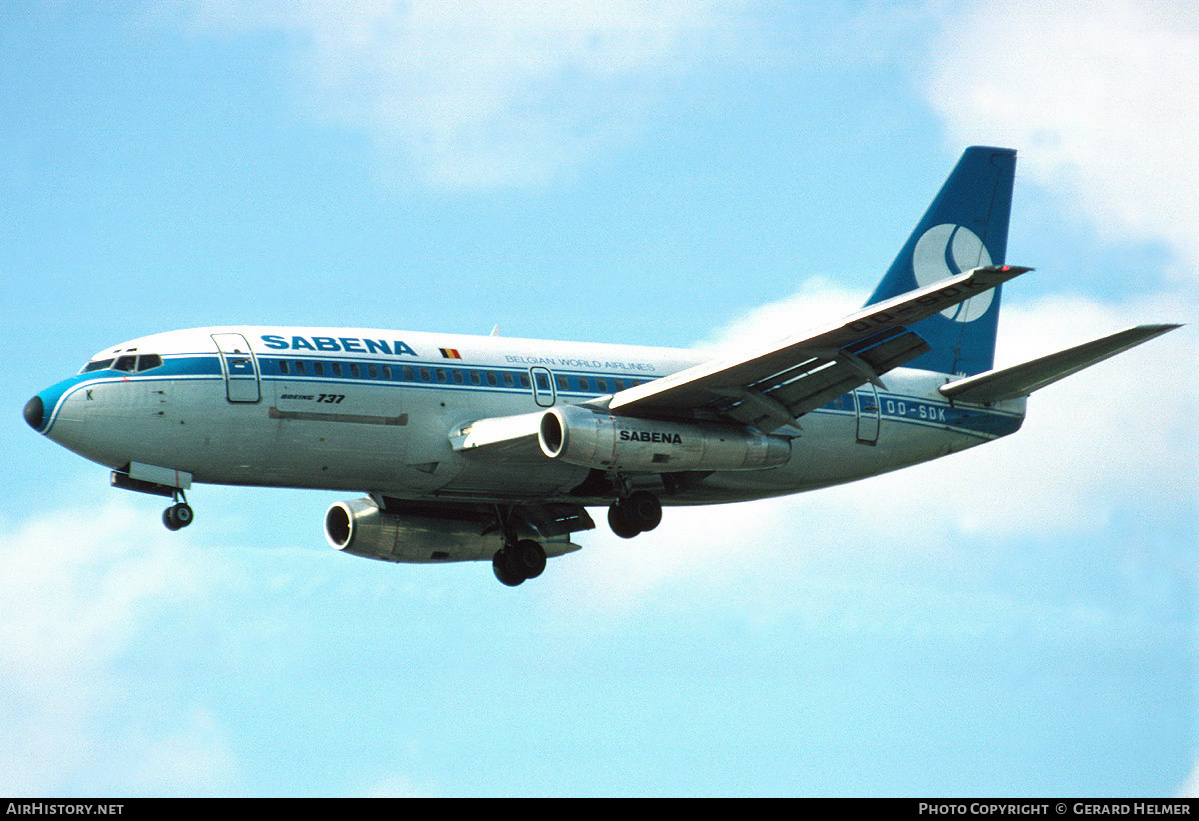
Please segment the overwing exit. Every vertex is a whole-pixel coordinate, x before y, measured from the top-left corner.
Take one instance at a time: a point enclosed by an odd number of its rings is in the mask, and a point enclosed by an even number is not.
[[[708,360],[689,350],[365,329],[236,326],[173,331],[133,340],[99,352],[76,374],[35,395],[23,409],[27,423],[50,439],[110,469],[113,486],[173,499],[162,518],[170,530],[188,526],[195,515],[184,494],[198,483],[352,490],[367,496],[335,504],[325,513],[325,539],[346,553],[394,562],[490,561],[498,580],[512,587],[543,573],[547,559],[579,549],[573,535],[595,527],[587,507],[606,507],[610,529],[626,539],[658,527],[664,507],[715,504],[800,492],[872,476],[982,444],[1020,429],[1029,393],[1179,326],[1160,324],[1131,328],[1013,367],[993,369],[1002,286],[1031,269],[1005,263],[1016,153],[1008,148],[969,147],[865,305],[853,315],[736,357]]]

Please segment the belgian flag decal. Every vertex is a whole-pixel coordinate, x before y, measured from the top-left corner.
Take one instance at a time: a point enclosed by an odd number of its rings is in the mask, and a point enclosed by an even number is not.
[[[457,349],[439,348],[440,352],[443,358],[454,359],[462,359],[461,355]]]

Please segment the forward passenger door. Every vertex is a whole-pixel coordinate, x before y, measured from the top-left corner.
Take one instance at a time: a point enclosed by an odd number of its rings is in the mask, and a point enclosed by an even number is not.
[[[211,335],[219,351],[226,382],[228,401],[232,403],[258,403],[261,399],[260,377],[257,361],[245,337],[239,333],[219,333]]]

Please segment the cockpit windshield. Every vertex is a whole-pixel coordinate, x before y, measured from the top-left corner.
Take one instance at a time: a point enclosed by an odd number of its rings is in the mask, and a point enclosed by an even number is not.
[[[86,363],[80,373],[86,373],[108,369],[125,372],[139,373],[159,367],[164,363],[159,354],[138,354],[133,351],[128,351],[116,356],[97,358]]]

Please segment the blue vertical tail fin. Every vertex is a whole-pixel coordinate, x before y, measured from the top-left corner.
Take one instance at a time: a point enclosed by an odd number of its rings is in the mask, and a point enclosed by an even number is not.
[[[1014,180],[1016,151],[1009,149],[974,146],[967,149],[866,304],[873,304],[976,267],[1004,263]],[[973,375],[993,368],[1001,287],[996,288],[911,326],[933,349],[910,362],[906,366],[950,374]]]

